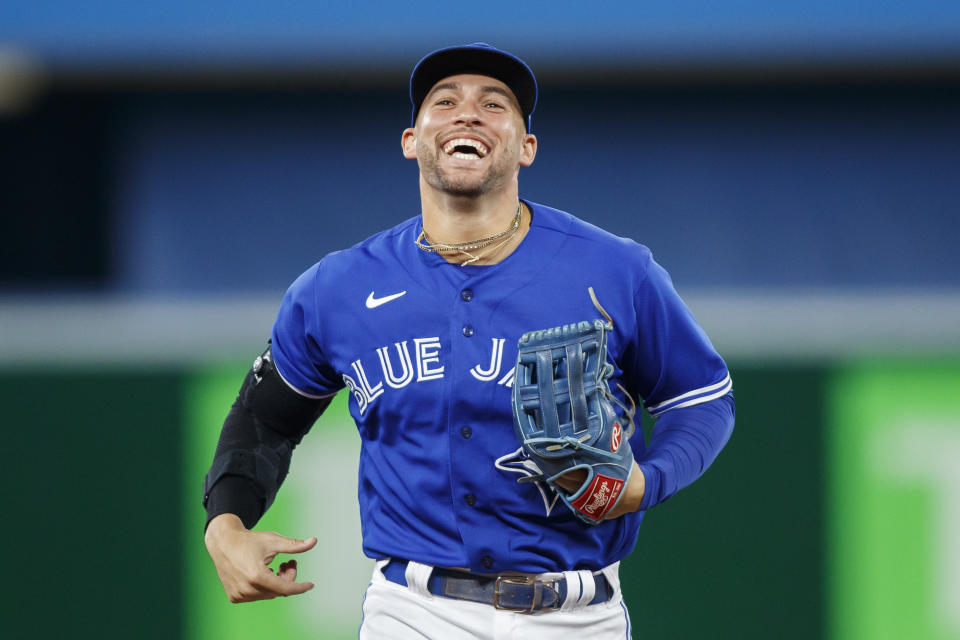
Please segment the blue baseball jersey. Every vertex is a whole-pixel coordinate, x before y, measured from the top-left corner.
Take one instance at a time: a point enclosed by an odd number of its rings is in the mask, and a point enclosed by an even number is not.
[[[511,395],[518,338],[526,332],[600,317],[586,290],[592,285],[600,302],[614,320],[607,353],[615,368],[611,389],[621,384],[654,415],[719,398],[731,390],[727,367],[676,292],[669,277],[642,244],[615,236],[559,210],[527,202],[533,213],[531,228],[518,248],[502,262],[489,266],[456,265],[416,246],[422,219],[414,217],[345,251],[331,253],[300,276],[285,294],[272,334],[274,361],[283,379],[304,395],[324,398],[346,387],[351,394],[349,408],[360,433],[359,499],[364,553],[373,558],[398,557],[438,566],[468,568],[474,572],[596,570],[623,558],[633,550],[643,511],[590,526],[575,518],[545,482],[517,483],[519,478],[538,474],[535,465],[522,452],[513,427]],[[639,428],[630,442],[636,459],[643,460],[646,443]]]

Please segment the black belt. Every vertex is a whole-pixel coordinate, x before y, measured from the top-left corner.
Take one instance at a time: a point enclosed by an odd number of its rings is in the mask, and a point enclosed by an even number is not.
[[[567,597],[567,580],[562,576],[555,579],[542,579],[531,576],[517,575],[483,576],[455,570],[435,567],[428,580],[427,587],[431,594],[449,598],[491,604],[498,609],[524,613],[559,609]],[[381,569],[384,576],[388,581],[407,587],[405,572],[409,561],[392,559]],[[594,573],[595,594],[589,605],[610,601],[614,591],[604,575]]]

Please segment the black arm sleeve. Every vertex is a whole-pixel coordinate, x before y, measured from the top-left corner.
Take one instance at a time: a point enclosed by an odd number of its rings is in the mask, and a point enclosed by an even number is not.
[[[269,349],[254,362],[224,423],[211,467],[204,480],[203,503],[207,511],[207,525],[215,517],[224,513],[235,513],[248,529],[253,527],[271,505],[289,469],[293,450],[330,402],[330,398],[315,399],[303,396],[288,385],[274,368]]]

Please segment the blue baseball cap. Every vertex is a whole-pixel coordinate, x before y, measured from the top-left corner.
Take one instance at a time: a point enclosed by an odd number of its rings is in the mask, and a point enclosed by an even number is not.
[[[437,82],[449,76],[464,73],[471,73],[489,76],[498,79],[509,87],[517,99],[522,111],[528,133],[531,128],[533,112],[537,103],[538,89],[535,77],[531,69],[524,61],[510,53],[498,49],[486,43],[478,43],[442,48],[426,55],[414,67],[410,80],[410,98],[413,107],[411,121],[413,127],[424,99]]]

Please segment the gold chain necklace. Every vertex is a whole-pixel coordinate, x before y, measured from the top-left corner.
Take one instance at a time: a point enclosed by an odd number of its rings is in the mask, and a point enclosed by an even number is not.
[[[422,230],[415,241],[416,245],[422,250],[430,252],[442,253],[463,252],[469,250],[474,250],[484,248],[492,244],[503,237],[513,235],[519,228],[521,220],[522,209],[522,205],[518,202],[517,212],[510,226],[505,230],[495,235],[476,240],[458,243],[444,243],[431,241],[427,236],[424,230]]]

